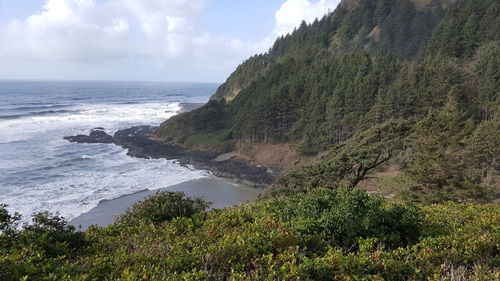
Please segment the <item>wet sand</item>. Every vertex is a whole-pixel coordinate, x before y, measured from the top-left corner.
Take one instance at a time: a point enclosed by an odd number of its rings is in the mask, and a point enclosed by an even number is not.
[[[206,200],[212,202],[211,207],[217,209],[237,205],[246,202],[254,201],[264,190],[236,183],[232,181],[215,177],[208,177],[189,181],[162,189],[159,191],[180,191],[184,192],[191,197],[202,197]],[[146,190],[114,199],[100,202],[99,205],[90,211],[79,216],[68,223],[77,227],[81,226],[82,230],[86,229],[91,225],[105,226],[113,223],[117,216],[123,213],[135,203],[144,199],[150,195],[153,195],[160,190],[149,191],[151,190]]]

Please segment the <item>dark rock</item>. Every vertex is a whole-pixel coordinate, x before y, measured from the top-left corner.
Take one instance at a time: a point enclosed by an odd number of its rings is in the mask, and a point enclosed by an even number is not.
[[[197,169],[209,171],[216,176],[238,180],[259,187],[268,186],[274,182],[274,176],[264,167],[258,167],[250,165],[248,163],[231,159],[224,161],[215,161],[219,153],[215,152],[188,150],[174,144],[161,142],[152,138],[158,127],[152,126],[138,126],[117,131],[112,138],[103,131],[94,129],[89,136],[81,136],[69,137],[63,138],[72,142],[85,143],[113,143],[122,147],[128,150],[127,156],[149,159],[158,159],[162,158],[170,160],[177,160],[182,165],[190,165]]]
[[[101,130],[99,130],[93,129],[88,136],[84,135],[80,135],[74,136],[64,137],[65,140],[76,143],[107,143],[105,144],[113,143],[113,137],[109,135],[105,132]]]

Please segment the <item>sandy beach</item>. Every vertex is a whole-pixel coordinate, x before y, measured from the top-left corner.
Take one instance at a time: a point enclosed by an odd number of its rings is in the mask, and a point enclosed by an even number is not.
[[[158,190],[146,190],[114,199],[100,202],[99,205],[90,211],[79,216],[70,221],[70,224],[83,230],[87,229],[91,225],[105,226],[113,223],[117,216],[123,213],[134,204],[159,191],[181,191],[192,197],[202,197],[206,200],[212,202],[211,207],[217,209],[240,204],[246,202],[255,200],[265,190],[250,187],[232,181],[212,176],[210,177],[185,182]]]

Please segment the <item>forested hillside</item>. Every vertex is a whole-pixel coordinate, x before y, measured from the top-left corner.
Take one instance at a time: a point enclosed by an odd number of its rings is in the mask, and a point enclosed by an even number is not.
[[[232,150],[237,142],[291,144],[303,155],[314,155],[320,152],[330,155],[323,162],[339,161],[348,166],[358,165],[360,159],[339,158],[339,146],[350,145],[352,150],[362,149],[351,141],[353,137],[365,134],[374,128],[390,128],[392,124],[404,121],[409,128],[397,144],[379,147],[390,147],[391,155],[387,161],[396,162],[413,181],[412,187],[424,190],[456,188],[469,190],[462,196],[479,195],[484,187],[498,189],[499,122],[500,56],[500,2],[496,0],[475,1],[471,0],[444,1],[404,0],[355,1],[344,0],[334,12],[308,25],[304,23],[291,34],[277,39],[274,45],[267,53],[255,56],[240,66],[220,88],[209,103],[198,110],[175,117],[162,124],[157,134],[163,139],[189,147],[225,151]],[[326,176],[333,181],[342,181],[345,173],[334,176],[330,170]],[[377,151],[369,151],[360,156],[378,155]],[[378,165],[362,173],[362,180]],[[376,134],[384,135],[383,129]]]

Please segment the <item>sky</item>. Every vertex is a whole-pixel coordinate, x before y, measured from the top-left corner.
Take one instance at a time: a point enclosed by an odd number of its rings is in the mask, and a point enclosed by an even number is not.
[[[155,81],[223,82],[239,64],[252,55],[266,52],[277,37],[289,33],[303,21],[311,22],[336,8],[340,0],[126,0],[0,0],[0,79],[49,80],[108,80]]]

